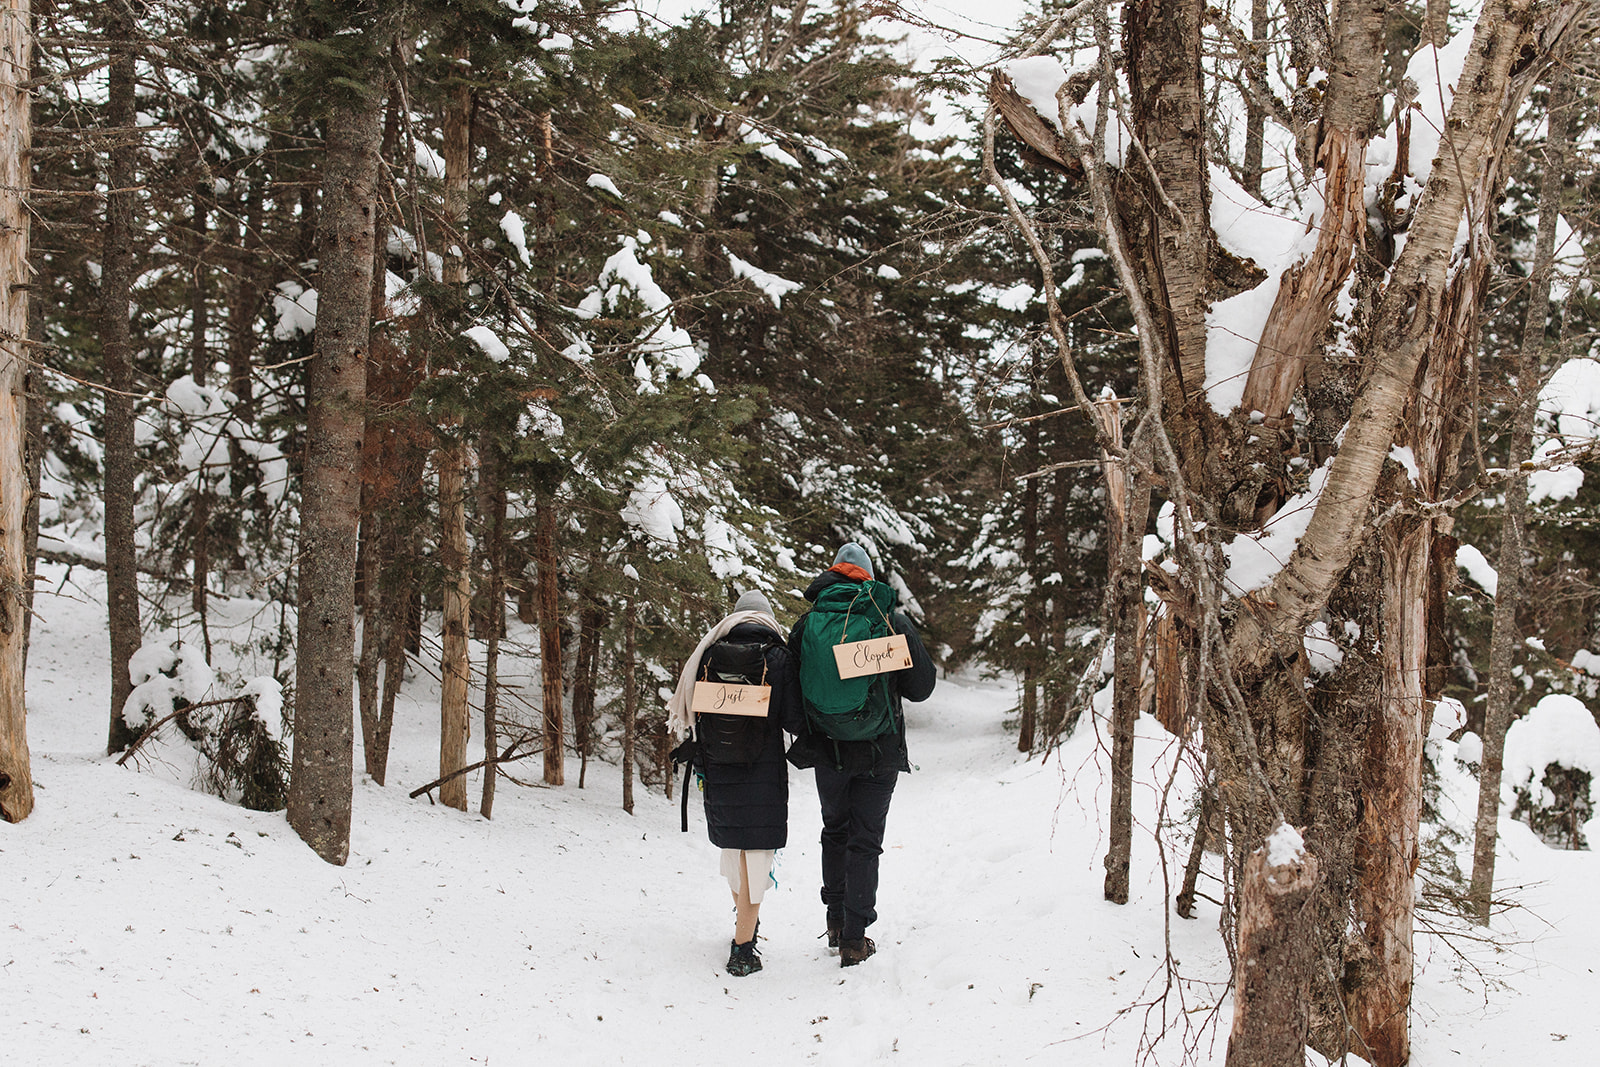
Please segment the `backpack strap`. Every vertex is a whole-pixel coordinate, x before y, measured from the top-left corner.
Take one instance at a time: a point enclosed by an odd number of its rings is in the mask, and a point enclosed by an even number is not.
[[[681,821],[681,831],[688,833],[688,819],[687,814],[689,785],[699,751],[698,729],[683,741],[671,752],[669,757],[674,765],[681,761],[685,766],[685,775],[682,800]]]

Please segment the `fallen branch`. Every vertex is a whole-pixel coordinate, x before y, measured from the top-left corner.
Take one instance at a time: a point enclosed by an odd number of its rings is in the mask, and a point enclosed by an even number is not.
[[[512,742],[497,758],[481,760],[440,777],[408,793],[409,798],[414,799],[458,777],[490,765],[497,767],[500,763],[516,762],[541,752],[543,749],[534,749],[513,755],[518,747],[533,738],[526,735]],[[430,803],[435,802],[430,794]]]
[[[240,697],[230,697],[189,704],[177,709],[152,723],[131,743],[123,754],[117,761],[116,766],[123,766],[138,750],[149,739],[163,726],[189,711],[206,707],[236,704]]]
[[[41,543],[33,553],[36,558],[69,566],[81,566],[91,569],[103,571],[106,567],[105,560],[49,547]],[[137,564],[136,568],[140,573],[170,581],[177,580],[173,574],[147,563]]]

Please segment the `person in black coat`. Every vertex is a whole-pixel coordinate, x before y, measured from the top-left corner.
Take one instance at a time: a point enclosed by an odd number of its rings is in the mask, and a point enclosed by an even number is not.
[[[798,680],[782,631],[762,593],[753,590],[738,598],[734,612],[707,632],[681,679],[672,703],[673,724],[681,728],[695,718],[688,709],[695,681],[717,680],[718,652],[729,644],[748,650],[765,645],[751,683],[771,686],[766,718],[726,715],[703,715],[694,724],[697,745],[694,763],[701,777],[708,837],[721,851],[721,870],[733,894],[737,919],[726,970],[741,977],[763,968],[755,947],[760,902],[771,879],[776,851],[786,845],[788,784],[782,728],[800,702]]]
[[[904,614],[895,610],[888,618],[894,632],[905,636],[913,666],[884,674],[893,721],[888,732],[869,740],[839,741],[824,735],[806,719],[803,700],[784,726],[797,736],[789,752],[789,761],[799,768],[814,767],[823,823],[821,838],[822,881],[821,896],[826,909],[827,945],[839,948],[841,967],[858,964],[876,952],[875,943],[864,932],[876,919],[875,901],[887,815],[899,771],[910,771],[902,700],[920,702],[932,694],[936,680],[936,669],[915,627]],[[822,591],[839,582],[872,583],[874,571],[863,547],[849,542],[840,549],[832,566],[814,579],[803,595],[814,603]],[[799,673],[804,615],[790,632],[789,647]]]

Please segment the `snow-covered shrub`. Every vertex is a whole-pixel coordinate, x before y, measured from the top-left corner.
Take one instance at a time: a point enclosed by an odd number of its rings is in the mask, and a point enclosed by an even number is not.
[[[146,642],[129,662],[130,679],[135,686],[121,712],[124,723],[136,734],[135,749],[159,746],[169,750],[152,763],[175,768],[182,762],[192,765],[188,783],[254,810],[280,810],[286,802],[288,753],[282,739],[284,719],[281,686],[271,677],[250,678],[235,694],[218,696],[216,674],[200,649],[164,634]],[[192,752],[189,761],[175,759],[174,747]]]
[[[1588,842],[1583,829],[1595,813],[1591,793],[1593,778],[1590,772],[1551,762],[1546,767],[1537,786],[1520,787],[1516,790],[1517,802],[1512,816],[1527,823],[1546,844],[1560,849],[1588,849]]]
[[[235,700],[225,706],[213,729],[200,744],[207,761],[203,780],[209,791],[256,811],[277,811],[286,807],[289,754],[280,730],[283,721],[281,689],[273,678],[259,677],[251,680]]]
[[[125,725],[136,734],[148,729],[157,721],[171,713],[207,700],[215,680],[215,674],[201,650],[184,642],[173,640],[166,634],[145,642],[129,661],[128,670],[134,688],[120,712]],[[181,716],[180,729],[193,740],[196,731],[204,733],[211,709],[206,708]]]
[[[1570,849],[1587,849],[1591,836],[1600,831],[1595,818],[1594,780],[1600,772],[1600,728],[1590,710],[1578,699],[1562,694],[1550,694],[1539,701],[1526,716],[1511,725],[1505,740],[1502,804],[1511,808],[1512,816],[1526,822],[1549,846]]]

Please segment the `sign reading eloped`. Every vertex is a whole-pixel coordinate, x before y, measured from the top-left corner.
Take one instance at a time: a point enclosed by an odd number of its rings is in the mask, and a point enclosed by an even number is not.
[[[697,714],[709,713],[764,717],[769,714],[771,687],[764,685],[748,685],[716,682],[698,681],[694,687],[691,704],[692,711]]]
[[[911,668],[912,664],[907,639],[904,635],[892,634],[886,637],[846,643],[832,646],[840,678],[845,679]]]

